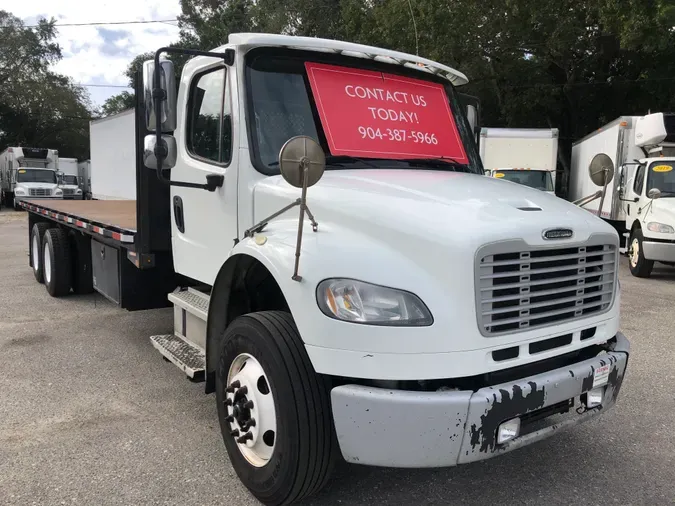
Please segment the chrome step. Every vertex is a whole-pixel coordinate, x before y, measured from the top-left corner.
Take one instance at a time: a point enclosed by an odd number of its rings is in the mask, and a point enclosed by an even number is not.
[[[177,291],[168,294],[168,300],[178,307],[198,317],[205,322],[207,321],[208,309],[210,296],[192,288],[188,288],[187,290]]]
[[[178,336],[177,335],[161,335],[151,336],[150,339],[154,347],[166,358],[186,373],[190,378],[194,378],[204,372],[205,368],[205,353],[202,349]]]

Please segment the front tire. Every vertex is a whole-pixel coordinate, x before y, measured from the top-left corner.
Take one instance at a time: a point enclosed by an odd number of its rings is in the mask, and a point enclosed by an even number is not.
[[[67,233],[63,230],[58,228],[49,228],[44,235],[42,260],[43,258],[44,278],[45,286],[49,294],[54,297],[58,297],[66,295],[70,292],[72,275],[70,246]]]
[[[631,235],[629,253],[628,255],[631,274],[634,276],[642,278],[648,278],[651,274],[654,265],[654,261],[645,259],[643,251],[643,235],[640,228],[636,228]]]
[[[325,485],[332,471],[337,453],[337,445],[332,422],[328,380],[314,371],[292,317],[288,312],[267,311],[240,316],[229,325],[222,337],[216,381],[216,398],[221,431],[233,468],[242,482],[258,500],[267,505],[287,505],[317,492]]]

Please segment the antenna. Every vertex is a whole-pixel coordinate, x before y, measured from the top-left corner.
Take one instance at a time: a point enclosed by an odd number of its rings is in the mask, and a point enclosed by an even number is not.
[[[416,48],[416,56],[419,56],[419,39],[417,29],[416,22],[412,6],[411,0],[408,0],[408,3],[412,20],[414,29]]]

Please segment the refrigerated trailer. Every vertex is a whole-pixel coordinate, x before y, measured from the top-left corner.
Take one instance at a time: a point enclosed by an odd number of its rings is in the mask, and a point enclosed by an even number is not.
[[[323,488],[337,458],[364,465],[399,467],[442,467],[477,461],[519,448],[599,415],[615,405],[627,365],[630,344],[619,330],[618,235],[612,227],[568,202],[484,176],[472,129],[455,89],[468,81],[461,72],[418,56],[341,41],[265,34],[230,34],[228,43],[210,52],[161,48],[138,76],[133,140],[136,200],[72,201],[50,206],[30,201],[30,266],[53,297],[96,290],[128,310],[174,306],[174,333],[149,337],[155,349],[191,378],[204,380],[206,393],[214,393],[222,437],[234,469],[247,488],[265,504],[290,504]],[[183,68],[177,95],[172,63],[159,57],[164,51],[194,56]]]
[[[541,190],[551,194],[555,194],[555,186],[558,144],[558,129],[498,128],[482,127],[480,135],[480,155],[484,166],[488,175]]]
[[[631,273],[639,277],[649,277],[656,261],[675,266],[675,114],[654,113],[644,116],[622,116],[595,131],[573,144],[570,177],[570,187],[569,200],[581,203],[584,208],[600,216],[616,228],[622,238],[622,250],[628,254]],[[602,197],[601,192],[593,180],[589,166],[594,158],[605,155],[612,170],[616,172]]]

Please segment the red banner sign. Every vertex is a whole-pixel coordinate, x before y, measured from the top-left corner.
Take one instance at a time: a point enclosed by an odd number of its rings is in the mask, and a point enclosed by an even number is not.
[[[332,154],[363,157],[401,159],[410,158],[450,158],[466,164],[468,160],[450,108],[443,85],[422,80],[371,71],[307,62],[305,65],[324,131]]]

